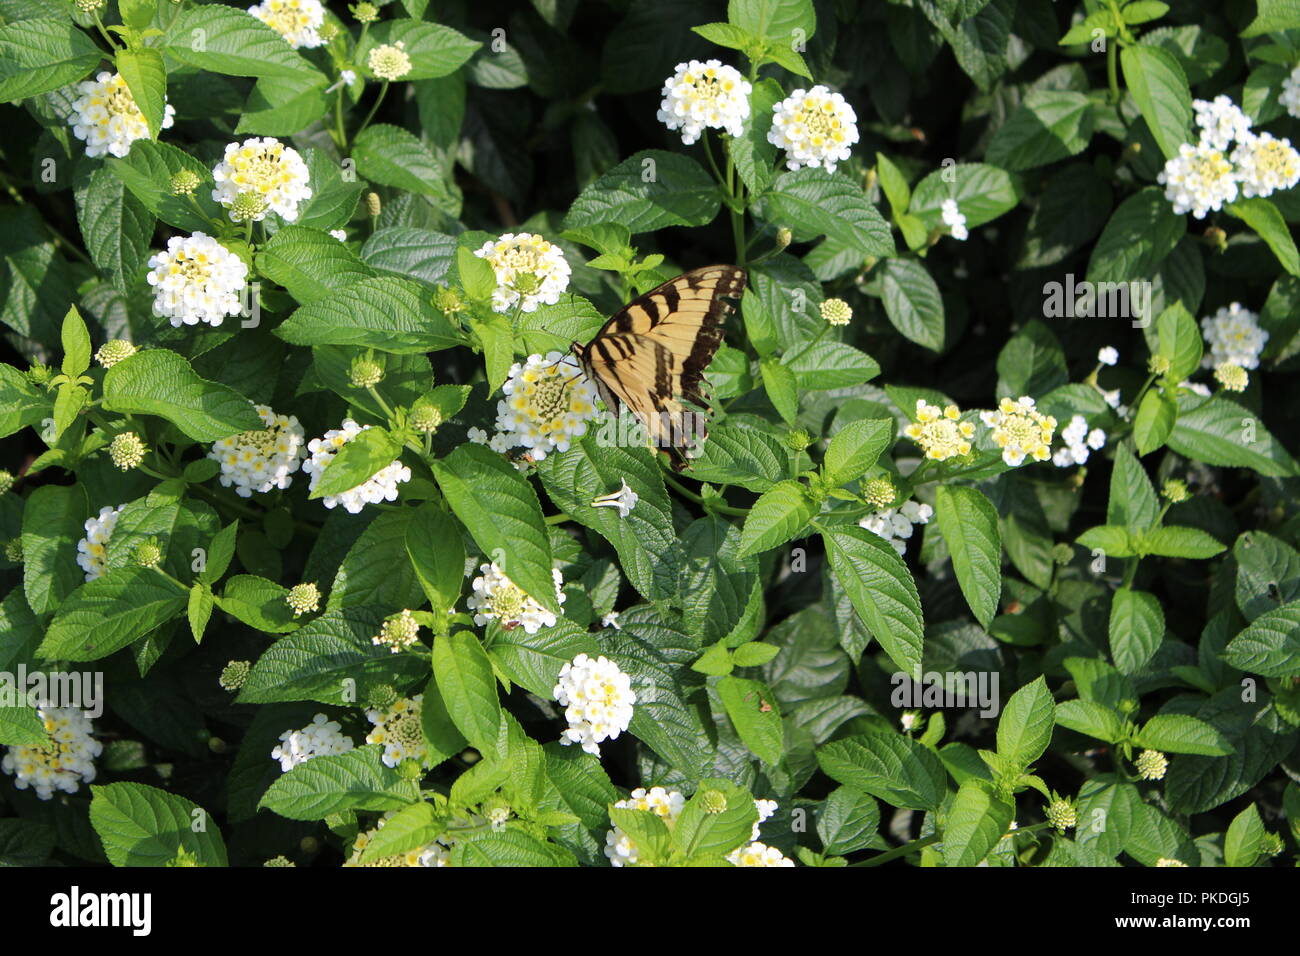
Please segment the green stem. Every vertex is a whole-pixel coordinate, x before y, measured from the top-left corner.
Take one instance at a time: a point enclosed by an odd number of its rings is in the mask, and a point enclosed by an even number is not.
[[[818,333],[797,353],[793,356],[783,356],[782,360],[782,364],[790,366],[815,346],[823,337],[829,329],[829,323],[824,323]]]
[[[384,81],[372,107],[357,132],[358,137],[362,134],[374,117],[383,101],[389,88],[389,81]]]
[[[103,37],[108,45],[110,50],[115,54],[118,48],[118,45],[107,31],[102,22],[99,12],[97,10],[94,15],[95,17],[95,22],[99,32]]]
[[[335,104],[335,140],[341,150],[345,150],[347,146],[347,138],[344,124],[343,109],[343,99],[348,87],[344,82],[337,92]]]
[[[937,842],[941,839],[941,834],[935,833],[881,853],[866,860],[851,864],[849,866],[864,867],[877,866],[917,852],[925,847]]]
[[[554,515],[544,517],[544,523],[548,525],[557,525],[574,520],[567,513],[561,512]]]
[[[664,478],[666,483],[684,497],[694,502],[709,511],[732,516],[745,516],[749,515],[749,509],[738,508],[727,504],[719,499],[707,499],[688,489],[669,473],[665,469]]]
[[[1108,42],[1107,47],[1107,70],[1110,93],[1110,100],[1112,104],[1118,104],[1121,99],[1121,94],[1119,89],[1117,63],[1118,46],[1117,42]]]
[[[391,424],[396,418],[395,417],[390,407],[385,401],[374,386],[370,386],[366,389],[378,404]]]

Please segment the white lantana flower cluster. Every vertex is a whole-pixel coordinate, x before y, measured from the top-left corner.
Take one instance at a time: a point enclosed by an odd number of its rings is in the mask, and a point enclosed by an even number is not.
[[[1119,359],[1119,352],[1114,346],[1106,346],[1099,350],[1097,357],[1099,364],[1107,366],[1115,366]]]
[[[678,64],[673,75],[666,80],[661,92],[663,98],[656,118],[672,132],[680,129],[683,145],[693,145],[707,128],[722,130],[734,137],[742,136],[744,124],[750,113],[749,98],[752,88],[739,71],[714,59],[703,62],[696,60]]]
[[[1292,117],[1300,118],[1300,65],[1297,65],[1282,83],[1281,91],[1278,98],[1280,103]]]
[[[1004,397],[996,410],[980,412],[981,421],[992,430],[992,439],[1001,450],[1004,463],[1011,467],[1017,467],[1029,459],[1036,461],[1045,461],[1051,458],[1050,448],[1057,422],[1054,417],[1044,415],[1037,410],[1035,400],[1026,395],[1016,400]]]
[[[606,739],[615,739],[626,729],[633,715],[636,694],[631,688],[630,678],[613,662],[602,656],[593,660],[583,652],[562,667],[553,693],[558,703],[565,708],[565,716],[569,725],[560,737],[563,745],[579,743],[584,751],[599,757],[599,744]]]
[[[588,421],[598,415],[595,386],[561,352],[555,351],[544,356],[533,354],[523,363],[514,363],[502,388],[504,398],[498,402],[497,436],[487,443],[497,451],[518,445],[527,448],[535,460],[542,460],[553,450],[563,452],[586,433]]]
[[[949,229],[951,237],[962,242],[968,238],[967,219],[960,211],[955,199],[946,199],[941,204],[941,216],[944,223]]]
[[[858,522],[859,526],[877,535],[890,543],[896,552],[901,555],[905,553],[907,540],[912,537],[914,524],[927,524],[934,513],[930,505],[909,500],[897,508],[889,508],[878,511]]]
[[[686,802],[684,795],[677,790],[669,791],[660,785],[647,790],[643,788],[634,789],[627,799],[616,801],[614,807],[620,809],[629,809],[653,812],[671,826],[681,814]],[[604,852],[613,867],[635,866],[639,858],[636,844],[621,828],[614,826],[607,832]]]
[[[1081,465],[1087,462],[1091,451],[1098,450],[1105,446],[1106,433],[1100,428],[1089,429],[1084,415],[1075,414],[1061,432],[1061,438],[1066,442],[1066,446],[1057,450],[1052,459],[1055,466],[1064,468],[1077,464]]]
[[[794,861],[782,854],[779,849],[754,841],[728,855],[727,859],[735,866],[742,867],[795,867]]]
[[[79,95],[72,105],[72,113],[67,117],[74,135],[86,143],[86,154],[93,159],[107,155],[121,158],[127,155],[133,142],[150,137],[147,123],[124,79],[119,73],[99,72],[94,80],[83,81],[77,85]],[[175,109],[170,105],[165,105],[161,128],[165,129],[174,126]]]
[[[374,726],[366,737],[366,743],[378,743],[383,745],[382,762],[389,767],[396,767],[406,759],[412,759],[427,767],[430,759],[421,724],[423,694],[408,698],[400,698],[388,707],[367,709],[366,716]]]
[[[284,38],[293,49],[310,49],[320,47],[325,42],[318,32],[324,23],[325,10],[320,0],[263,0],[263,2],[249,8],[248,12],[269,26]]]
[[[97,515],[87,519],[83,525],[87,536],[79,541],[78,548],[77,562],[84,572],[86,582],[94,580],[104,574],[107,546],[120,514],[125,505],[115,508],[108,506],[102,508]]]
[[[1269,333],[1259,325],[1259,314],[1243,307],[1239,302],[1234,302],[1201,320],[1203,335],[1209,350],[1202,358],[1202,368],[1215,368],[1224,363],[1236,365],[1244,369],[1256,369],[1259,364],[1259,358],[1269,339]]]
[[[215,239],[200,231],[188,237],[175,236],[168,240],[167,250],[154,254],[149,260],[148,282],[154,289],[153,312],[160,317],[168,319],[173,328],[203,322],[218,327],[226,317],[241,314],[241,296],[248,274],[247,264]]]
[[[43,746],[10,746],[0,763],[0,769],[15,776],[14,785],[17,790],[33,789],[41,800],[50,800],[55,792],[75,793],[82,782],[91,783],[97,775],[93,760],[102,753],[102,744],[93,737],[93,724],[81,710],[73,708],[38,707],[37,714],[49,739]]]
[[[569,285],[571,269],[561,249],[541,236],[529,233],[506,233],[494,241],[487,242],[475,252],[476,256],[487,260],[494,270],[497,285],[492,295],[492,307],[495,312],[504,313],[518,306],[523,313],[533,313],[541,304],[554,305]]]
[[[383,468],[360,484],[339,494],[327,495],[320,499],[328,510],[340,504],[351,514],[358,514],[366,504],[395,501],[398,496],[398,485],[411,479],[411,470],[398,459]],[[302,464],[302,470],[311,476],[309,490],[315,490],[326,467],[342,447],[371,425],[362,426],[350,419],[344,419],[341,429],[328,430],[322,438],[312,440],[307,444],[311,457]]]
[[[208,457],[218,462],[221,468],[219,480],[223,487],[234,487],[237,495],[246,498],[255,492],[264,493],[289,487],[304,455],[304,432],[296,417],[278,414],[266,405],[257,405],[256,410],[266,427],[260,430],[251,430],[219,440],[213,444]]]
[[[303,728],[287,730],[279,736],[280,743],[271,752],[271,757],[279,762],[283,773],[298,765],[318,756],[347,753],[355,748],[353,740],[341,732],[341,724],[330,720],[324,713],[318,713],[310,724]]]
[[[262,201],[260,210],[249,214],[246,218],[256,221],[264,220],[268,210],[276,212],[287,222],[294,222],[297,218],[300,204],[311,198],[313,193],[309,185],[309,172],[305,162],[297,151],[270,137],[260,138],[252,137],[242,143],[230,143],[226,147],[223,159],[213,170],[215,186],[211,198],[231,211],[232,221],[238,221],[233,208],[241,195]]]
[[[1156,181],[1166,186],[1166,198],[1172,202],[1175,214],[1190,212],[1198,220],[1236,200],[1239,193],[1247,197],[1266,197],[1279,190],[1290,189],[1300,182],[1300,156],[1287,139],[1278,139],[1267,133],[1257,134],[1251,131],[1252,120],[1224,94],[1211,101],[1194,100],[1195,119],[1200,132],[1198,144],[1182,144],[1178,155],[1168,160]]]
[[[849,160],[852,146],[859,140],[856,112],[841,94],[819,84],[808,90],[799,89],[773,107],[773,122],[768,134],[768,142],[786,151],[786,167],[792,171],[803,167],[822,167],[833,173],[838,163]]]
[[[527,634],[536,634],[540,628],[554,626],[558,616],[545,608],[506,576],[494,562],[480,565],[480,574],[472,583],[472,593],[467,599],[467,606],[474,614],[475,626],[483,626],[494,619],[505,627],[521,626]],[[563,604],[565,600],[562,575],[558,570],[552,569],[557,602]]]

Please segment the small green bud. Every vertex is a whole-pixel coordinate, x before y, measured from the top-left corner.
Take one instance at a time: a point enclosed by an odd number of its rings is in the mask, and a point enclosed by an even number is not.
[[[231,691],[238,690],[246,680],[251,670],[251,662],[230,660],[223,669],[219,677],[219,684],[224,690]]]
[[[454,290],[444,285],[438,285],[434,295],[434,305],[445,314],[454,314],[465,310],[465,304]]]
[[[14,476],[8,470],[0,469],[0,495],[7,493],[13,487],[15,480]]]
[[[283,855],[280,855],[269,859],[262,865],[265,867],[295,867],[296,864]]]
[[[369,708],[382,711],[392,706],[398,699],[397,691],[390,685],[386,684],[379,684],[370,689],[367,696],[367,704]]]
[[[887,475],[867,480],[862,486],[862,493],[865,501],[878,510],[885,509],[891,506],[897,497],[897,491],[891,479]]]
[[[156,539],[150,538],[137,544],[133,552],[133,559],[138,566],[149,568],[157,568],[163,557],[162,549]]]
[[[23,560],[23,546],[21,537],[16,537],[6,542],[4,550],[5,559],[11,563],[17,564],[21,564]]]
[[[230,208],[229,213],[231,220],[236,223],[256,221],[263,217],[269,205],[267,200],[260,193],[248,192],[242,192],[237,194]]]
[[[148,448],[138,435],[133,432],[126,432],[116,436],[109,445],[109,456],[114,466],[123,471],[127,471],[137,467],[142,463]]]
[[[380,632],[372,638],[372,645],[389,647],[391,653],[398,653],[416,643],[418,639],[419,625],[408,608],[393,616],[389,616],[382,624]]]
[[[318,608],[321,595],[315,583],[301,583],[292,588],[285,597],[286,602],[293,611],[295,619],[305,613],[315,612]]]
[[[526,272],[520,272],[515,275],[511,284],[511,288],[515,291],[525,296],[536,292],[540,286],[540,282],[538,278],[535,274]]]
[[[1140,777],[1145,780],[1159,780],[1164,778],[1168,765],[1168,760],[1164,753],[1149,749],[1144,749],[1135,761],[1135,766]]]
[[[430,402],[420,399],[415,402],[410,409],[409,422],[412,427],[423,433],[433,433],[443,422],[442,412]]]
[[[727,808],[727,800],[726,796],[722,791],[715,789],[709,789],[701,792],[701,803],[705,812],[711,814],[719,814],[725,812]]]
[[[74,0],[74,4],[79,12],[87,16],[92,15],[102,10],[106,5],[106,0]]]
[[[99,348],[94,356],[103,368],[107,369],[134,355],[139,350],[130,342],[123,339],[114,339],[107,342]]]
[[[786,433],[785,439],[785,443],[790,450],[798,451],[802,451],[811,445],[813,441],[812,437],[805,429],[799,428],[795,428]]]
[[[365,201],[368,214],[372,217],[378,217],[381,212],[382,206],[380,197],[376,192],[372,191],[366,195]]]
[[[368,388],[380,383],[384,377],[384,367],[373,358],[366,356],[358,356],[352,360],[349,372],[350,385],[355,388]]]
[[[1069,799],[1057,796],[1052,800],[1046,811],[1047,820],[1054,828],[1063,833],[1067,829],[1075,827],[1077,820],[1077,809]]]
[[[195,854],[191,851],[183,847],[178,847],[177,854],[165,865],[168,867],[197,867],[201,866]]]
[[[845,300],[837,298],[831,298],[823,301],[820,305],[820,312],[823,319],[829,324],[835,326],[843,326],[848,325],[852,317],[852,309]]]
[[[39,362],[34,362],[25,373],[28,381],[35,385],[40,386],[48,385],[54,374],[53,370],[49,367]]]
[[[178,196],[192,194],[200,184],[201,180],[197,173],[188,169],[182,169],[173,174],[170,179],[170,186],[172,194]]]
[[[1152,373],[1158,375],[1164,375],[1170,370],[1171,364],[1169,359],[1162,355],[1154,355],[1149,359],[1148,366],[1148,370]]]
[[[1241,392],[1245,390],[1249,383],[1249,376],[1246,370],[1242,367],[1233,363],[1224,363],[1218,365],[1215,370],[1214,377],[1226,391]]]
[[[1174,504],[1185,502],[1191,497],[1189,490],[1185,482],[1181,480],[1172,478],[1166,480],[1162,488],[1162,495]]]
[[[782,250],[789,246],[793,240],[793,234],[791,229],[787,227],[782,227],[777,230],[775,241],[778,250]]]
[[[419,780],[423,775],[424,771],[419,761],[413,758],[407,758],[400,763],[396,768],[400,776],[404,779],[411,781]]]
[[[349,9],[357,21],[362,24],[369,24],[379,20],[379,10],[373,3],[363,1],[349,7]]]
[[[1071,545],[1064,543],[1057,543],[1052,550],[1052,557],[1055,564],[1063,566],[1069,564],[1073,557],[1073,549]]]

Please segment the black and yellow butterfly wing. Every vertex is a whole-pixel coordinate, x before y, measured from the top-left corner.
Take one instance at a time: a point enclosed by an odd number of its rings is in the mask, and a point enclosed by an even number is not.
[[[723,339],[723,322],[732,308],[724,299],[741,297],[746,283],[746,271],[733,266],[717,265],[692,270],[645,293],[615,314],[586,346],[573,342],[572,350],[588,378],[594,382],[609,411],[615,415],[626,406],[645,427],[653,444],[668,453],[677,471],[685,467],[687,455],[708,434],[702,409],[707,408],[708,396],[703,390],[703,374]]]

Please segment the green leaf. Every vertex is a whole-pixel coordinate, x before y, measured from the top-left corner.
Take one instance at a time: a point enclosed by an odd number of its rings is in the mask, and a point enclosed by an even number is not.
[[[314,68],[271,28],[243,10],[217,4],[206,4],[186,9],[169,25],[159,50],[181,63],[200,69],[233,76],[293,76],[306,72],[314,72]]]
[[[1225,547],[1208,533],[1197,528],[1170,525],[1163,527],[1153,528],[1141,534],[1138,539],[1138,547],[1142,554],[1193,559],[1208,559],[1224,551]]]
[[[1071,700],[1062,702],[1055,707],[1055,722],[1064,727],[1109,743],[1117,743],[1125,737],[1123,720],[1119,714],[1109,706],[1091,700]]]
[[[104,272],[117,288],[125,290],[135,283],[145,268],[155,224],[154,216],[111,169],[101,166],[90,171],[84,180],[80,180],[74,185],[78,220],[86,247],[97,267]]]
[[[1210,465],[1251,468],[1261,475],[1272,477],[1293,476],[1300,473],[1295,461],[1283,446],[1277,442],[1255,415],[1244,407],[1217,395],[1205,400],[1192,395],[1178,397],[1179,415],[1168,441],[1169,447],[1179,454]]]
[[[919,597],[910,572],[902,559],[888,543],[870,531],[853,526],[822,531],[832,571],[847,594],[855,610],[897,667],[915,680],[920,678],[924,628]]]
[[[1278,261],[1289,274],[1300,276],[1300,255],[1283,215],[1271,200],[1260,197],[1239,199],[1226,205],[1226,211],[1244,222],[1261,237],[1273,252]]]
[[[825,853],[832,855],[844,855],[864,848],[870,844],[875,836],[880,820],[879,807],[871,796],[848,786],[841,786],[833,790],[823,802],[821,810],[815,816],[817,833],[823,844]]]
[[[391,276],[379,276],[352,283],[335,294],[299,308],[274,330],[277,336],[295,345],[346,345],[399,354],[420,353],[450,348],[463,343],[462,338],[441,312],[434,308],[426,291],[414,281]]]
[[[1164,614],[1156,595],[1122,586],[1115,594],[1111,606],[1108,629],[1110,650],[1115,665],[1122,673],[1133,674],[1141,670],[1157,651],[1164,638],[1165,627]]]
[[[89,820],[113,866],[165,866],[183,851],[193,856],[200,866],[227,866],[226,850],[217,823],[207,811],[188,800],[160,789],[138,783],[121,782],[90,787],[93,795],[89,810]]]
[[[109,369],[104,380],[104,407],[109,410],[130,414],[154,415],[170,421],[188,437],[196,441],[211,442],[246,430],[261,429],[264,425],[250,401],[228,386],[203,379],[196,374],[186,360],[176,353],[166,349],[150,349],[136,354]]]
[[[870,794],[891,806],[917,810],[937,810],[945,798],[947,773],[935,752],[909,737],[891,732],[862,734],[830,742],[816,749],[817,761],[823,772],[838,782]]]
[[[286,600],[288,589],[274,582],[255,575],[242,574],[233,576],[225,583],[222,594],[216,597],[216,603],[224,611],[250,627],[269,633],[287,633],[297,629],[299,624]]]
[[[1044,678],[1040,677],[1019,689],[1007,702],[1000,717],[997,732],[997,752],[1005,768],[1016,767],[1021,773],[1041,757],[1050,742],[1056,713],[1055,705]]]
[[[375,271],[361,261],[346,245],[324,231],[291,224],[280,229],[257,253],[256,264],[259,273],[284,287],[300,304],[305,305],[331,297],[351,284],[375,275]]]
[[[789,453],[780,441],[767,432],[735,421],[724,421],[710,428],[709,435],[703,446],[702,454],[691,463],[691,475],[701,481],[737,485],[753,492],[764,492],[787,474]]]
[[[1219,730],[1210,724],[1193,716],[1182,714],[1156,714],[1133,737],[1133,743],[1137,746],[1170,753],[1210,756],[1224,756],[1234,753],[1234,748]]]
[[[654,453],[645,448],[620,446],[616,441],[606,441],[604,431],[614,419],[607,417],[598,432],[587,435],[565,453],[548,455],[537,467],[544,489],[554,503],[577,522],[597,532],[615,548],[624,573],[633,587],[652,602],[675,597],[683,552],[673,530],[671,507]],[[620,490],[624,480],[639,499],[626,517],[621,517],[617,508],[592,505],[595,499]],[[714,429],[705,445],[706,450],[712,445],[718,432]]]
[[[593,657],[601,654],[601,645],[593,634],[567,618],[559,618],[554,626],[541,628],[531,635],[522,627],[508,629],[495,626],[489,629],[486,648],[494,667],[508,679],[544,699],[551,697],[560,672],[564,665],[583,652]]]
[[[924,266],[915,259],[891,258],[882,265],[881,286],[886,314],[896,329],[908,339],[933,351],[942,351],[945,338],[945,317],[943,303],[938,287]]]
[[[1161,188],[1152,186],[1142,189],[1125,200],[1114,211],[1093,248],[1087,271],[1087,280],[1094,283],[1109,282],[1148,281],[1187,231],[1187,216],[1174,214]]]
[[[118,71],[124,79],[137,106],[143,115],[149,130],[150,137],[156,139],[161,129],[165,114],[166,96],[166,71],[162,54],[157,49],[142,47],[117,51],[114,59]]]
[[[752,752],[767,764],[775,765],[780,762],[783,751],[783,730],[781,717],[772,693],[763,682],[728,676],[719,679],[717,690],[728,715],[741,739]]]
[[[794,372],[775,357],[768,357],[761,362],[762,380],[766,395],[786,423],[793,425],[798,414],[799,400],[797,380]]]
[[[685,629],[702,644],[725,638],[742,622],[751,595],[758,585],[756,560],[738,552],[744,537],[734,525],[715,515],[710,515],[693,522],[681,535],[684,558],[678,585]]]
[[[564,220],[564,229],[569,230],[605,223],[617,223],[626,227],[631,234],[656,231],[669,226],[702,226],[713,220],[721,201],[717,185],[703,167],[688,157],[659,150],[647,150],[637,153],[607,172],[581,192],[570,208]]]
[[[773,107],[785,98],[784,91],[775,79],[768,77],[755,82],[750,97],[750,112],[741,137],[727,140],[727,147],[743,183],[752,194],[759,195],[766,191],[772,180],[777,158],[777,149],[768,139],[774,114]]]
[[[371,50],[380,45],[396,45],[400,43],[411,62],[410,71],[401,78],[403,82],[441,78],[453,73],[470,60],[483,45],[451,28],[440,24],[424,22],[417,18],[392,20],[373,25],[367,33],[365,43],[359,44],[352,62],[366,64]],[[373,74],[366,68],[365,75],[373,79]]]
[[[38,424],[49,413],[49,402],[26,379],[24,375],[12,366],[0,364],[0,438],[8,436],[26,427]]]
[[[1021,189],[1018,179],[997,166],[977,163],[960,163],[931,172],[914,188],[908,212],[923,222],[928,230],[942,227],[942,205],[945,200],[951,199],[957,202],[960,210],[967,220],[967,226],[972,229],[995,219],[1014,208],[1020,201]]]
[[[688,801],[675,821],[672,834],[674,845],[687,856],[701,857],[706,854],[726,854],[751,840],[752,831],[758,820],[755,802],[748,790],[722,778],[709,778],[699,782],[695,795]],[[719,794],[725,798],[725,807],[720,811],[705,806],[705,793],[709,793],[714,800]]]
[[[46,485],[37,488],[29,495],[22,512],[23,592],[32,611],[41,616],[55,612],[84,580],[84,575],[76,560],[78,540],[83,537],[83,526],[90,509],[83,486]]]
[[[892,235],[888,225],[858,184],[841,171],[831,174],[820,168],[807,167],[782,173],[763,197],[762,217],[773,226],[791,228],[796,238],[802,240],[824,235],[841,242],[865,256],[887,257],[895,253]]]
[[[206,584],[197,583],[192,586],[189,595],[187,605],[187,618],[196,644],[201,641],[212,613],[214,602],[212,591]]]
[[[1254,17],[1240,33],[1241,38],[1250,38],[1280,31],[1295,29],[1300,19],[1300,7],[1295,0],[1257,0],[1252,6],[1255,12]]]
[[[1230,867],[1252,867],[1265,851],[1265,842],[1267,835],[1256,805],[1252,803],[1239,813],[1233,820],[1229,826],[1224,839],[1224,863]]]
[[[1235,668],[1266,677],[1291,677],[1300,671],[1300,600],[1292,602],[1262,613],[1232,639],[1224,651],[1224,659]]]
[[[411,655],[393,655],[386,648],[374,646],[372,639],[379,631],[386,613],[380,608],[361,606],[331,609],[294,632],[274,642],[255,663],[237,698],[238,703],[267,703],[284,701],[311,700],[330,704],[354,706],[357,700],[364,700],[369,689],[378,684],[388,684],[402,689],[428,674],[428,664]]]
[[[87,35],[66,18],[66,12],[60,10],[57,19],[40,18],[21,20],[0,27],[0,101],[13,102],[52,91],[82,79],[102,60],[103,52]]]
[[[91,356],[91,344],[87,326],[74,305],[68,311],[61,326],[61,337],[64,354],[61,367],[62,374],[72,378],[79,376],[89,368]]]
[[[838,430],[830,440],[822,464],[824,477],[832,485],[843,485],[859,478],[875,465],[881,454],[892,445],[895,435],[895,421],[888,419],[866,419],[851,422]]]
[[[412,516],[406,530],[405,547],[417,577],[435,613],[450,609],[458,602],[465,575],[465,550],[462,542],[460,529],[448,513],[433,503],[425,503],[418,508]]]
[[[1193,117],[1191,95],[1186,75],[1174,55],[1161,47],[1140,44],[1128,44],[1119,51],[1124,80],[1151,132],[1166,158],[1177,156],[1181,146],[1190,140]]]
[[[434,677],[441,697],[452,720],[471,745],[486,755],[495,755],[502,716],[490,659],[476,637],[471,631],[457,631],[434,640],[432,657]]]
[[[352,157],[356,161],[358,173],[368,180],[429,197],[437,207],[452,214],[456,212],[456,204],[443,177],[441,166],[432,152],[413,134],[399,127],[385,124],[375,124],[363,131],[352,144]]]
[[[1162,312],[1157,321],[1159,348],[1158,354],[1169,360],[1170,366],[1166,376],[1170,382],[1180,382],[1188,378],[1200,367],[1203,350],[1202,337],[1196,322],[1181,302],[1175,302]]]
[[[948,812],[947,823],[943,833],[943,853],[945,866],[975,866],[993,849],[1008,831],[1015,809],[1009,801],[995,795],[980,781],[968,780],[961,785]]]
[[[744,523],[739,552],[742,557],[770,550],[799,536],[818,509],[817,503],[800,482],[786,479],[776,484],[762,494],[751,507]]]
[[[423,593],[415,572],[407,558],[405,536],[414,514],[414,509],[399,508],[375,517],[351,545],[337,571],[330,589],[328,609],[369,605],[393,608],[414,608],[420,603]]]
[[[38,653],[45,658],[78,661],[98,660],[132,643],[157,627],[182,614],[188,604],[188,591],[152,568],[125,567],[111,570],[102,576],[81,586],[60,604]]]
[[[755,37],[775,39],[788,44],[797,37],[806,41],[812,37],[816,29],[816,14],[811,0],[731,0],[728,4],[728,21]]]
[[[363,864],[422,848],[435,841],[445,829],[446,819],[438,814],[432,804],[425,802],[409,804],[386,818],[383,828],[373,832],[363,851],[359,862]]]
[[[1082,152],[1088,144],[1093,131],[1093,114],[1091,101],[1081,93],[1062,90],[1029,90],[1021,104],[994,133],[986,151],[986,157],[991,164],[1012,171],[1020,171],[1050,164]]]
[[[1166,444],[1175,423],[1178,409],[1176,401],[1159,388],[1147,390],[1138,408],[1134,421],[1134,436],[1138,454],[1144,456]]]
[[[327,464],[309,495],[309,500],[338,495],[364,484],[369,478],[393,463],[403,450],[401,444],[384,429],[379,427],[370,427],[363,430],[341,447]]]
[[[1001,592],[1001,542],[996,509],[986,496],[976,488],[958,485],[940,485],[936,495],[936,516],[939,528],[948,547],[960,588],[977,620],[987,629],[996,612]]]
[[[529,482],[503,457],[482,446],[470,443],[457,448],[447,457],[434,463],[434,474],[452,510],[467,528],[476,543],[507,577],[545,608],[558,613],[552,567],[551,547],[537,496]]]
[[[190,232],[212,229],[209,218],[225,215],[211,198],[212,177],[209,168],[199,159],[168,143],[142,139],[133,143],[130,151],[124,158],[106,157],[102,166],[119,179],[135,198],[152,214],[171,226]],[[170,185],[171,178],[182,170],[198,175],[200,185],[193,195],[199,205],[197,210],[189,198],[173,194]],[[147,233],[142,239],[147,248],[150,237]]]
[[[382,762],[383,746],[372,743],[341,754],[320,755],[299,764],[276,779],[259,802],[259,806],[292,820],[322,820],[331,815],[350,810],[381,811],[400,810],[418,799],[415,785]]]

